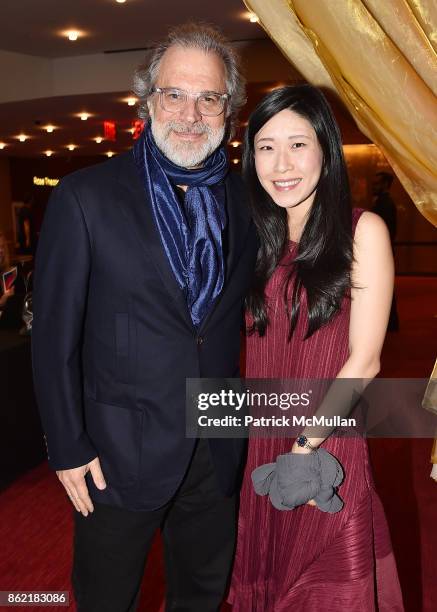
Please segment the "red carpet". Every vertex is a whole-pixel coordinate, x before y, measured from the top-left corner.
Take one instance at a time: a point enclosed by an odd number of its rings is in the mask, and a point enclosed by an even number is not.
[[[437,485],[429,477],[431,440],[369,440],[377,487],[385,507],[391,531],[407,612],[435,612],[437,608]],[[22,477],[0,495],[0,590],[70,590],[71,538],[72,524],[70,506],[55,476],[44,464]],[[383,377],[428,377],[434,363],[437,332],[437,278],[397,278],[397,292],[401,331],[389,334],[383,354]],[[150,556],[143,584],[140,612],[159,612],[163,600],[164,584],[160,542],[157,538]],[[63,610],[68,608],[55,606],[44,609]],[[68,609],[76,609],[72,603]],[[15,607],[19,610],[29,608]]]

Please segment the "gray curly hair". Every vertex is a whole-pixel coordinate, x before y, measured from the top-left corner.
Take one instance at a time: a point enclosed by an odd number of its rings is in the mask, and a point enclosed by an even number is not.
[[[231,97],[227,108],[227,116],[229,120],[229,137],[231,137],[234,131],[239,111],[246,101],[245,80],[242,74],[239,57],[227,39],[214,27],[203,23],[190,22],[171,29],[166,38],[155,47],[148,63],[139,66],[135,73],[133,91],[139,99],[138,116],[142,119],[148,119],[149,113],[147,101],[157,80],[161,61],[166,51],[171,47],[177,45],[183,48],[195,48],[207,52],[216,53],[222,60],[225,66],[226,75],[225,77],[227,92]]]

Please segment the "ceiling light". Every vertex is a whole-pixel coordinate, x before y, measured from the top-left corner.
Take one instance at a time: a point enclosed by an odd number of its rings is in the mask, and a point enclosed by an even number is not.
[[[121,4],[126,2],[126,0],[116,0],[116,2]]]
[[[80,30],[71,28],[72,29],[64,30],[60,30],[57,32],[59,36],[62,36],[63,38],[67,38],[71,41],[75,41],[79,38],[85,37],[89,35],[89,32],[88,32],[84,30]]]
[[[19,136],[17,137],[20,142],[25,142],[28,138],[28,136],[24,134],[19,134],[21,135],[17,135]]]
[[[45,155],[48,157],[52,156],[53,152],[54,151],[48,150],[46,152],[45,150]]]
[[[236,147],[240,146],[241,142],[237,141],[234,141],[230,143],[233,148],[238,148]]]
[[[252,13],[250,13],[249,16],[249,21],[252,23],[257,23],[259,20],[258,16],[256,14]]]
[[[53,132],[55,128],[54,126],[49,124],[50,125],[45,126],[45,128],[44,128],[48,133],[52,133]]]
[[[114,152],[113,151],[109,151],[107,152],[106,153],[107,157],[109,157],[109,158],[113,156],[114,154]]]
[[[79,116],[82,121],[86,121],[90,116],[90,114],[88,113],[80,113]]]
[[[76,145],[74,144],[69,144],[68,146],[67,144],[67,149],[70,151],[74,151],[76,147]]]
[[[238,164],[240,160],[236,158],[232,160],[232,163],[237,164]]]
[[[133,97],[129,97],[125,99],[125,102],[130,106],[134,106],[136,104],[137,100],[137,99]]]
[[[1,142],[0,143],[0,150],[3,150],[5,148],[6,144],[7,143]]]
[[[100,144],[103,140],[104,139],[100,136],[96,137],[95,136],[94,141],[98,144]]]

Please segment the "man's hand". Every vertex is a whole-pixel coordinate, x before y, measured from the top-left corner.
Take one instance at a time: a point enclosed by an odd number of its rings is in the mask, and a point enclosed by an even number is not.
[[[75,468],[64,470],[60,470],[56,472],[59,479],[63,485],[68,495],[76,510],[86,516],[88,515],[88,512],[93,512],[94,508],[86,486],[85,477],[86,473],[90,471],[95,485],[98,489],[102,490],[106,488],[106,483],[100,465],[99,458],[97,457],[86,465]]]

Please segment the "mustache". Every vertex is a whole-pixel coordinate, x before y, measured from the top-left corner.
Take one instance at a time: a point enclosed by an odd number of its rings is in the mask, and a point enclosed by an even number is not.
[[[166,125],[167,134],[168,132],[173,131],[180,133],[195,134],[211,134],[212,130],[210,126],[206,124],[202,123],[197,123],[193,125],[185,124],[181,122],[173,121],[169,121]]]

